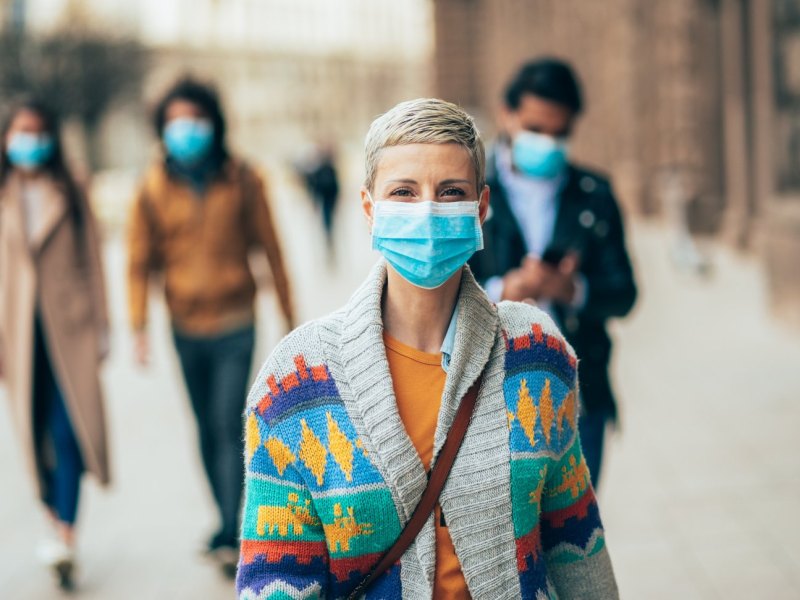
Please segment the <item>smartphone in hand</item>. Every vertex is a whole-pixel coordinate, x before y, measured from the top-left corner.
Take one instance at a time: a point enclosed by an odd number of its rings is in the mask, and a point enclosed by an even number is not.
[[[541,261],[553,267],[557,267],[566,254],[566,250],[556,247],[548,246],[543,253],[541,257]]]

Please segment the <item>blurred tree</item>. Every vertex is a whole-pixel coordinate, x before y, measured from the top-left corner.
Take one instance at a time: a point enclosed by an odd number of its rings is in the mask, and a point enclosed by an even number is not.
[[[97,147],[97,131],[104,113],[115,102],[129,100],[139,101],[142,82],[148,62],[145,48],[136,41],[94,32],[75,29],[66,29],[47,35],[28,35],[11,27],[0,31],[0,98],[7,99],[22,93],[32,93],[46,100],[65,119],[74,118],[84,126],[90,168],[97,169],[101,163]]]

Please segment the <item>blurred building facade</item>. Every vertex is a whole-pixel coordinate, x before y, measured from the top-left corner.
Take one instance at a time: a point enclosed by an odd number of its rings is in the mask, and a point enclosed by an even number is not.
[[[524,60],[544,54],[567,58],[577,67],[585,86],[588,109],[574,144],[576,159],[611,173],[622,203],[634,214],[669,213],[676,184],[680,190],[691,230],[719,235],[740,247],[753,248],[765,258],[774,308],[779,315],[800,325],[800,5],[800,0],[608,0],[599,3],[580,0],[434,0],[436,94],[468,106],[491,129],[505,82]]]
[[[353,157],[360,156],[362,138],[371,119],[399,100],[432,93],[458,102],[477,115],[484,131],[491,132],[503,84],[525,59],[542,54],[558,55],[574,62],[585,84],[588,109],[574,144],[576,159],[611,173],[621,200],[631,214],[686,213],[692,230],[721,236],[738,246],[756,249],[765,259],[775,311],[800,324],[800,121],[800,0],[607,0],[601,3],[578,0],[337,0],[6,0],[0,2],[0,23],[29,35],[44,35],[60,28],[89,27],[133,38],[147,48],[149,69],[140,98],[112,108],[99,129],[104,167],[141,168],[152,154],[153,139],[146,108],[174,78],[186,72],[215,81],[224,95],[234,147],[259,163],[296,157],[297,150],[311,143],[334,141]]]
[[[421,95],[428,89],[432,30],[431,7],[428,0],[411,0],[401,3],[384,0],[339,0],[330,3],[311,0],[109,0],[8,0],[2,4],[2,21],[33,35],[44,35],[57,29],[80,27],[106,31],[138,40],[148,49],[150,69],[139,100],[111,111],[105,122],[103,140],[105,167],[122,167],[145,162],[152,148],[152,132],[142,124],[148,106],[176,78],[186,73],[215,82],[221,92],[230,121],[231,137],[236,148],[256,160],[284,159],[304,144],[333,140],[345,144],[359,144],[371,119],[397,101]],[[402,32],[403,43],[399,44],[397,32]]]

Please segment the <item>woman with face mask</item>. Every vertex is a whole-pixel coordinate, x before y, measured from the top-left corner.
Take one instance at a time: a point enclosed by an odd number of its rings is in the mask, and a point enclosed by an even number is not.
[[[458,107],[440,100],[422,99],[399,104],[373,122],[366,139],[366,178],[361,195],[374,246],[383,256],[346,306],[326,318],[308,323],[283,340],[267,360],[250,393],[246,415],[246,494],[237,585],[240,598],[472,598],[617,598],[617,590],[594,495],[577,435],[576,357],[548,316],[531,305],[506,302],[492,304],[464,264],[482,245],[482,226],[489,208],[489,190],[484,183],[484,146],[471,117]]]
[[[290,290],[278,237],[265,196],[265,184],[255,170],[227,151],[225,121],[215,90],[201,83],[186,79],[177,83],[160,101],[155,112],[155,127],[163,150],[142,181],[134,205],[129,234],[129,304],[137,361],[145,365],[149,359],[147,324],[148,285],[155,275],[161,272],[176,347],[197,424],[202,461],[219,516],[219,526],[208,541],[207,550],[232,577],[238,558],[238,535],[243,473],[241,427],[255,337],[255,309],[256,283],[248,261],[251,249],[266,253],[284,320],[290,329],[294,323]]]
[[[108,322],[97,229],[86,198],[75,183],[63,159],[57,124],[53,114],[41,103],[29,100],[19,103],[10,112],[0,134],[3,155],[0,161],[0,340],[2,348],[0,366],[18,433],[41,499],[52,524],[52,538],[42,545],[40,552],[64,589],[72,586],[75,563],[75,529],[82,473],[89,472],[105,485],[109,480],[103,400],[97,371],[108,350]]]

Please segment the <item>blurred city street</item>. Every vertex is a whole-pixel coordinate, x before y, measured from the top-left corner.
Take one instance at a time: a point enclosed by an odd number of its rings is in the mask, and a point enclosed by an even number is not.
[[[187,263],[172,266],[191,280],[183,307],[234,279],[196,248],[220,239],[208,255],[217,258],[238,246],[235,269],[247,274],[247,250],[239,217],[205,219],[217,233],[183,237],[194,208],[190,194],[207,199],[219,182],[225,210],[245,202],[242,216],[268,247],[279,236],[299,323],[341,307],[377,260],[360,207],[359,184],[364,178],[364,136],[374,119],[402,100],[436,97],[456,103],[472,116],[486,145],[493,199],[506,197],[508,230],[499,209],[486,231],[499,227],[483,258],[496,263],[481,281],[522,271],[519,256],[576,249],[583,258],[576,275],[600,293],[586,297],[568,276],[561,295],[525,295],[581,305],[580,328],[603,314],[624,314],[635,289],[616,214],[622,212],[639,295],[631,315],[607,323],[614,342],[610,369],[621,418],[608,436],[598,498],[622,599],[800,599],[800,115],[800,0],[611,0],[595,3],[584,0],[225,0],[0,0],[0,118],[0,204],[18,201],[25,210],[5,211],[0,241],[1,370],[15,389],[12,356],[26,356],[31,339],[11,340],[19,314],[49,282],[97,283],[97,260],[73,277],[55,261],[51,277],[39,253],[31,278],[8,275],[27,260],[35,236],[68,224],[46,215],[83,184],[102,229],[111,329],[111,354],[102,371],[113,484],[105,490],[86,478],[79,504],[77,592],[71,597],[89,600],[213,600],[235,597],[233,584],[203,552],[219,519],[201,461],[197,432],[225,419],[193,415],[161,293],[153,293],[150,308],[151,365],[137,366],[125,281],[140,282],[165,245],[148,209],[140,211],[141,266],[128,274],[125,233],[136,188],[144,200],[161,199],[177,217],[170,242],[185,243]],[[36,552],[48,533],[0,377],[0,600],[38,600],[61,597]],[[286,293],[275,294],[266,256],[254,254],[251,266],[260,287],[253,375],[285,332]],[[584,370],[606,376],[605,331],[571,328],[570,340],[586,344]],[[77,286],[52,300],[97,339],[93,311],[86,288]],[[276,232],[252,202],[248,166],[264,174]],[[39,387],[30,422],[65,424]],[[209,321],[239,324],[241,306],[220,302]],[[216,544],[230,549],[236,500],[227,502],[228,524]],[[166,134],[175,122],[184,129],[191,156]],[[70,392],[70,413],[85,401],[101,402],[94,393]],[[235,443],[237,406],[230,401],[228,447]],[[562,221],[573,195],[588,208]],[[91,381],[76,368],[61,367],[64,380]],[[178,190],[156,194],[153,172]],[[331,245],[322,224],[336,204]],[[235,178],[222,177],[240,158],[245,166]],[[198,340],[230,329],[202,326]],[[70,216],[82,237],[80,201]],[[518,258],[493,261],[505,244]],[[553,159],[564,164],[547,175],[539,170]],[[232,472],[235,451],[215,481]],[[52,245],[52,257],[70,259],[69,252]],[[172,210],[182,193],[187,211]],[[96,360],[87,360],[94,385]],[[90,351],[62,355],[90,359]],[[224,487],[237,493],[235,476]],[[30,381],[24,367],[16,381]]]
[[[800,490],[800,380],[795,373],[800,360],[800,334],[788,332],[768,319],[762,275],[757,262],[720,247],[708,248],[714,268],[708,279],[677,271],[669,261],[669,234],[657,224],[638,222],[628,224],[642,295],[634,315],[614,329],[618,341],[614,372],[624,411],[621,434],[613,436],[599,497],[623,599],[795,598],[800,587],[800,516],[796,511]],[[146,372],[134,367],[125,317],[123,245],[119,231],[107,236],[106,263],[114,321],[113,355],[105,371],[115,482],[105,494],[93,484],[87,485],[82,510],[80,599],[209,599],[233,597],[232,586],[199,554],[213,523],[213,506],[202,475],[192,419],[169,338],[164,307],[157,303],[153,310],[154,361]],[[344,197],[337,227],[337,267],[331,268],[311,205],[290,179],[272,178],[276,207],[302,319],[317,317],[342,303],[374,260],[354,189]],[[35,546],[45,529],[5,408],[0,411],[0,467],[4,490],[0,504],[0,597],[33,600],[56,596],[46,571],[35,562]],[[262,296],[258,363],[281,334],[270,294]]]

